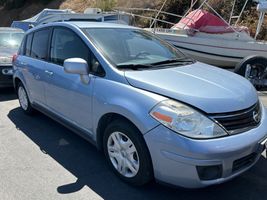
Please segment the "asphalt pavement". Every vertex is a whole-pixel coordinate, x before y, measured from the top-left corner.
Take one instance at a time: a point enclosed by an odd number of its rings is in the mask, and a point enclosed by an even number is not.
[[[143,187],[133,187],[126,184],[119,180],[111,171],[108,166],[102,153],[97,151],[95,147],[61,125],[40,113],[30,116],[25,115],[19,107],[18,101],[15,96],[12,89],[8,90],[0,90],[0,200],[44,200],[71,199],[75,200],[86,199],[129,200],[150,199],[154,200],[163,199],[169,200],[173,199],[186,200],[267,200],[267,160],[262,157],[256,165],[245,173],[229,182],[223,184],[196,190],[187,190],[180,188],[173,188],[158,184],[153,182]],[[267,107],[267,93],[260,93],[260,97]]]

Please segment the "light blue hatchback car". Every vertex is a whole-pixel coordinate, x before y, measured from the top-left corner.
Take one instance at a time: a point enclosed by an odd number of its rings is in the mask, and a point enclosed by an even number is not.
[[[27,32],[18,54],[13,60],[14,74],[13,79],[21,107],[25,113],[29,114],[37,109],[68,127],[96,145],[98,149],[103,150],[110,166],[119,177],[129,183],[136,185],[145,184],[154,178],[158,181],[189,188],[197,188],[224,182],[241,174],[256,163],[265,147],[267,135],[267,119],[265,109],[260,101],[254,88],[250,83],[239,75],[194,61],[169,44],[144,30],[128,26],[104,23],[74,22],[59,22],[36,27]]]

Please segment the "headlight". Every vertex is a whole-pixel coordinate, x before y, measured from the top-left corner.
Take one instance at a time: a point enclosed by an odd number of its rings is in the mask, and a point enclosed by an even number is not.
[[[165,126],[180,134],[193,138],[201,139],[202,138],[214,138],[227,135],[223,128],[222,128],[216,123],[197,111],[184,104],[171,100],[165,100],[160,103],[151,110],[150,115]]]

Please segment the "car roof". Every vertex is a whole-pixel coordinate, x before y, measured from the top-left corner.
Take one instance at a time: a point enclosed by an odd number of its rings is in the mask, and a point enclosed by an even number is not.
[[[142,29],[137,27],[127,25],[114,23],[98,22],[93,22],[75,21],[66,21],[64,22],[51,22],[46,24],[38,25],[30,29],[26,32],[26,34],[30,34],[43,28],[53,27],[58,26],[71,28],[72,27],[80,29],[89,28],[109,28],[128,29]]]
[[[139,29],[139,28],[127,25],[114,23],[98,22],[93,22],[75,21],[66,21],[64,22],[53,22],[45,24],[39,25],[27,31],[27,33],[29,33],[36,30],[40,29],[44,27],[62,26],[69,27],[69,26],[76,27],[81,29],[86,28],[118,28],[135,29]]]
[[[23,33],[25,32],[21,29],[8,27],[0,27],[0,32],[19,32]]]
[[[135,28],[137,27],[133,27],[128,25],[115,23],[99,22],[92,22],[76,21],[69,21],[71,22],[66,22],[64,23],[68,23],[76,26],[80,28]]]

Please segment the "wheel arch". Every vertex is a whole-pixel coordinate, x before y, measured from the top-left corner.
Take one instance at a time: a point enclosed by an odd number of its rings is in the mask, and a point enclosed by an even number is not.
[[[131,120],[124,116],[120,114],[114,112],[110,112],[105,114],[99,119],[96,130],[96,144],[98,149],[101,150],[103,149],[103,139],[104,133],[106,129],[109,124],[116,120],[124,120],[131,124],[141,133],[141,132],[138,128]]]
[[[267,64],[267,57],[256,55],[252,55],[248,56],[243,59],[238,63],[237,63],[235,67],[234,72],[240,75],[244,76],[245,71],[244,68],[245,68],[244,66],[248,64],[256,61],[259,60],[263,62],[266,62],[266,66]]]
[[[17,91],[17,87],[19,83],[23,83],[22,84],[24,87],[27,93],[29,99],[32,104],[32,100],[31,96],[26,80],[25,80],[23,75],[22,77],[22,74],[17,71],[16,71],[14,75],[13,76],[13,83],[15,91]]]
[[[23,83],[20,78],[16,77],[15,76],[13,83],[14,81],[14,87],[16,91],[19,83],[20,83],[24,84]]]

